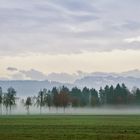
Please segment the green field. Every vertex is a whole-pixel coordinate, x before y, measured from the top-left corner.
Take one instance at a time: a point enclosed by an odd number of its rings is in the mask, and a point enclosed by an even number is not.
[[[70,116],[60,115],[54,116],[49,115],[51,116],[6,116],[0,117],[0,140],[140,140],[140,116],[106,116],[74,116]]]

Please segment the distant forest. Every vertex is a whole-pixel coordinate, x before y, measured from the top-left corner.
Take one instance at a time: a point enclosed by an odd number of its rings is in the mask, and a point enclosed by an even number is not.
[[[6,114],[10,114],[13,106],[18,105],[16,101],[20,100],[27,110],[27,114],[31,113],[30,112],[30,108],[31,106],[35,106],[39,108],[41,114],[42,108],[47,107],[51,110],[51,106],[57,108],[55,109],[64,108],[64,112],[67,107],[99,107],[107,105],[115,105],[113,106],[122,105],[140,105],[140,90],[139,88],[135,88],[131,91],[124,85],[126,84],[118,84],[114,87],[115,86],[106,86],[98,91],[94,88],[90,89],[86,87],[85,86],[82,90],[76,87],[72,87],[74,88],[70,89],[65,86],[59,87],[60,88],[54,87],[53,86],[52,90],[48,90],[44,88],[44,89],[39,91],[36,96],[30,97],[26,97],[25,99],[21,99],[18,97],[15,89],[11,87],[7,89],[7,92],[3,92],[1,86],[0,89],[0,111],[2,115],[2,109],[6,111]]]

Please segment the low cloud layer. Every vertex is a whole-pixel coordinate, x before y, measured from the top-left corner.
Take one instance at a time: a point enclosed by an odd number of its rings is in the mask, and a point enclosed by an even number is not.
[[[1,22],[0,31],[0,51],[0,55],[14,55],[36,53],[63,54],[76,53],[80,53],[84,51],[109,51],[119,49],[140,49],[140,47],[136,44],[130,44],[128,40],[130,38],[134,38],[140,36],[140,20],[139,16],[140,10],[139,11],[140,1],[138,0],[129,0],[125,1],[119,0],[97,0],[99,1],[91,0],[39,0],[12,0],[0,0],[0,24]],[[128,41],[123,41],[126,39]]]
[[[28,71],[23,70],[19,71],[20,73],[29,78],[32,80],[46,80],[47,76],[46,78],[46,75],[39,71],[32,69]]]
[[[8,71],[13,72],[14,70],[14,73],[10,73],[9,76],[10,76],[9,79],[12,80],[47,80],[47,75],[46,75],[42,72],[38,71],[34,69],[26,70],[19,70],[15,68],[16,69],[13,68],[12,70],[12,67],[7,68]],[[0,79],[4,79],[2,78],[0,78]]]
[[[85,77],[93,77],[91,76],[98,77],[127,77],[140,78],[140,70],[136,69],[119,73],[111,72],[110,73],[104,72],[93,72],[87,73],[89,72],[78,71],[72,74],[64,73],[57,73],[51,72],[53,73],[46,74],[40,71],[34,69],[26,70],[19,70],[16,68],[15,68],[17,71],[11,74],[9,78],[0,77],[0,80],[36,80],[41,81],[46,80],[59,82],[64,83],[74,83],[76,80],[81,79]],[[13,67],[8,67],[11,68]]]

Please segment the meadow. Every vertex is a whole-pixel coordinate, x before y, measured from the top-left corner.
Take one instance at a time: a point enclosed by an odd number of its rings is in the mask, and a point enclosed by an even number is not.
[[[23,116],[25,115],[18,116],[12,115],[10,116],[1,116],[0,119],[0,140],[93,140],[139,140],[140,138],[140,116],[138,115],[94,115],[96,116],[90,115],[41,115],[35,115]]]

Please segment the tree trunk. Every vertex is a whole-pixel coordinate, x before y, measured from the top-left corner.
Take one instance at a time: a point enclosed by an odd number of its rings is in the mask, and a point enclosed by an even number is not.
[[[12,106],[10,104],[10,108],[9,112],[10,116],[12,112]]]
[[[49,105],[49,113],[51,109],[51,108]]]
[[[27,115],[30,115],[29,105],[28,107],[27,105]]]
[[[8,107],[6,107],[6,115],[8,115]]]
[[[65,106],[63,108],[64,110],[64,114],[65,112]]]
[[[58,107],[56,105],[56,113],[58,113]]]
[[[2,115],[2,104],[0,104],[0,115]]]
[[[42,113],[42,107],[40,105],[40,116]]]

